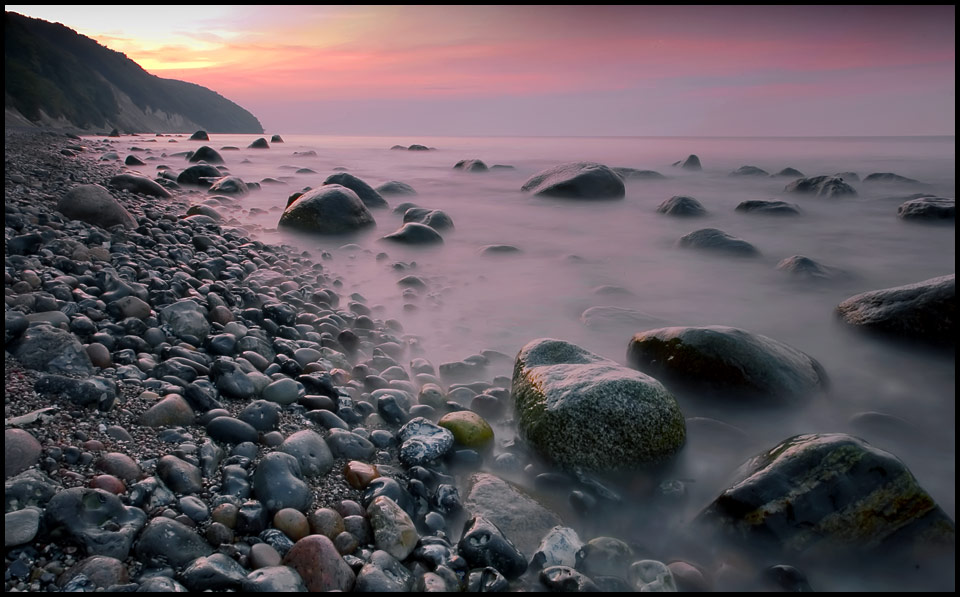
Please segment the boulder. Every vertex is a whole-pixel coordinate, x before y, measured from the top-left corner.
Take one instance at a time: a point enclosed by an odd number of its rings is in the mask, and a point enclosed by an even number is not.
[[[795,255],[782,260],[777,264],[776,269],[790,274],[798,278],[810,280],[829,280],[844,277],[845,272],[833,267],[822,264],[812,259],[801,255]]]
[[[868,183],[885,183],[908,184],[918,184],[920,181],[892,173],[871,173],[863,179],[863,182]]]
[[[468,490],[463,507],[473,516],[480,516],[494,523],[513,544],[524,554],[534,554],[543,537],[562,522],[559,516],[510,483],[494,475],[486,473],[475,473],[468,479]]]
[[[197,130],[190,138],[190,140],[208,141],[209,137],[207,132],[203,130]]]
[[[581,323],[589,328],[600,330],[629,329],[629,328],[638,329],[648,328],[652,326],[662,326],[668,324],[662,319],[637,310],[612,306],[595,306],[587,309],[581,313],[580,318]]]
[[[738,204],[734,211],[767,215],[798,215],[801,213],[799,208],[796,204],[788,203],[783,201],[747,200]]]
[[[531,178],[521,187],[522,191],[544,196],[564,198],[587,199],[612,199],[625,197],[625,190],[623,179],[607,166],[589,162],[565,163],[543,171]]]
[[[438,231],[446,229],[454,228],[453,221],[447,213],[441,210],[432,210],[424,208],[413,207],[405,211],[403,218],[403,223],[413,222],[423,224],[431,227]]]
[[[121,225],[127,228],[134,228],[137,224],[133,217],[110,193],[107,189],[99,185],[87,184],[74,187],[60,198],[57,205],[57,210],[69,219],[82,221],[86,223],[106,228],[116,225]]]
[[[121,174],[111,178],[108,183],[111,188],[128,191],[132,193],[162,198],[168,198],[172,197],[171,193],[154,181],[144,177],[127,174]]]
[[[951,198],[933,197],[927,196],[906,201],[898,207],[898,217],[905,220],[930,221],[955,221],[955,199]]]
[[[191,185],[209,187],[212,181],[221,178],[222,174],[216,167],[206,164],[198,164],[187,168],[177,176],[176,181],[179,184],[187,184]]]
[[[786,167],[773,176],[794,177],[804,177],[803,173],[796,169],[791,167]]]
[[[30,326],[13,346],[10,352],[27,368],[58,374],[73,375],[79,374],[90,375],[94,373],[94,367],[87,353],[76,337],[69,332],[47,325]]]
[[[762,176],[766,177],[771,175],[766,171],[756,166],[745,165],[730,173],[729,176]]]
[[[843,321],[849,324],[892,335],[936,343],[951,345],[955,342],[955,306],[956,300],[955,273],[907,285],[862,293],[849,298],[839,304],[836,310]]]
[[[686,196],[674,196],[659,205],[657,209],[657,213],[669,215],[685,217],[706,215],[707,211],[700,202],[693,198]]]
[[[680,238],[678,242],[678,246],[705,250],[734,256],[749,257],[759,256],[760,252],[751,244],[744,240],[730,235],[718,229],[707,228],[695,231]]]
[[[282,214],[278,225],[303,231],[324,234],[342,234],[357,231],[376,224],[371,213],[355,192],[341,185],[329,184],[303,194],[289,205]]]
[[[353,191],[360,199],[366,207],[371,208],[389,207],[387,203],[380,194],[364,181],[357,177],[348,173],[342,172],[331,175],[324,180],[323,185],[339,185],[347,188]]]
[[[636,334],[628,345],[627,364],[668,383],[700,389],[718,390],[744,400],[762,400],[771,404],[794,404],[826,388],[828,382],[826,372],[816,360],[803,352],[768,337],[735,328],[722,326],[670,327],[651,330]]]
[[[417,193],[413,187],[405,183],[398,181],[389,181],[379,186],[374,189],[381,195],[416,195]]]
[[[673,166],[692,171],[702,171],[702,166],[699,158],[696,154],[691,154],[684,160],[673,163]]]
[[[266,139],[261,137],[252,142],[247,148],[264,149],[269,149],[269,144]]]
[[[615,167],[611,169],[625,180],[653,180],[666,179],[665,176],[658,172],[650,170],[643,170],[626,167]]]
[[[191,163],[195,163],[204,162],[210,164],[220,164],[224,163],[222,156],[215,150],[208,146],[202,146],[193,152],[188,161]]]
[[[784,192],[810,194],[823,198],[838,198],[857,195],[856,190],[844,181],[843,178],[836,176],[816,176],[818,177],[803,178],[792,182],[785,186]]]
[[[443,239],[439,233],[433,228],[424,224],[411,222],[405,224],[398,230],[388,235],[383,236],[382,239],[398,243],[410,245],[422,245],[443,244]]]
[[[160,320],[171,328],[174,335],[178,337],[193,336],[201,341],[205,339],[210,331],[210,325],[206,318],[206,310],[196,302],[189,299],[184,299],[160,309]]]
[[[279,134],[274,134],[276,135],[272,135],[270,142],[273,143],[282,143],[284,142],[282,138]]]
[[[955,524],[920,486],[905,465],[894,456],[858,438],[843,434],[812,434],[792,437],[746,462],[736,473],[736,480],[699,515],[698,520],[724,538],[737,543],[750,542],[777,552],[782,550],[790,554],[829,554],[872,553],[876,555],[903,547],[918,548],[936,546],[952,549],[955,542]]]
[[[485,172],[489,170],[488,166],[482,161],[478,159],[472,159],[468,160],[461,160],[452,167],[455,169],[471,172]]]
[[[553,339],[537,339],[525,345],[517,355],[514,368],[512,392],[518,429],[522,437],[538,452],[561,467],[605,471],[629,469],[666,460],[683,445],[685,437],[685,421],[676,400],[657,380],[567,342]]]
[[[216,179],[208,190],[209,194],[219,194],[239,196],[245,195],[250,191],[248,186],[241,178],[234,176],[227,176]]]

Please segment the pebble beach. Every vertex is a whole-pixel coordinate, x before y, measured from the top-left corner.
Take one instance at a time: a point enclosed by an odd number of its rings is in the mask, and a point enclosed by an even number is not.
[[[6,591],[661,591],[858,589],[896,578],[903,589],[953,590],[955,525],[896,457],[844,433],[793,436],[743,465],[740,478],[688,525],[685,480],[670,470],[670,458],[688,441],[744,442],[740,430],[706,418],[686,419],[662,382],[687,374],[670,370],[659,346],[676,341],[664,333],[633,337],[629,357],[633,370],[563,341],[531,338],[518,355],[464,345],[473,355],[456,362],[431,363],[399,319],[381,318],[361,293],[350,293],[329,254],[255,241],[216,210],[196,203],[177,185],[132,176],[87,138],[7,128],[5,135],[5,585]],[[830,386],[822,366],[806,354],[770,340],[715,326],[708,332],[733,335],[757,352],[758,381],[734,381],[756,392],[802,397]],[[573,422],[543,416],[553,396],[583,395],[606,401],[613,392],[600,381],[642,393],[646,411],[627,403],[614,416],[574,404]],[[643,503],[642,526],[665,535],[644,537],[611,529],[619,511]],[[785,470],[830,494],[807,496],[793,486],[771,494]],[[953,275],[931,280],[918,293],[956,297]],[[864,424],[897,429],[899,422],[876,417]],[[89,200],[97,202],[96,212],[66,213]],[[840,472],[849,473],[847,486],[830,485]],[[769,361],[784,372],[784,381],[768,373]]]

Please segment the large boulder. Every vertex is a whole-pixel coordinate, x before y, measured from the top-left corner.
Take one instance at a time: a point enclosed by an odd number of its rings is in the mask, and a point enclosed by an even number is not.
[[[937,343],[951,344],[955,342],[955,306],[956,300],[955,273],[907,285],[862,293],[849,298],[838,305],[836,311],[846,323],[889,334]]]
[[[67,331],[47,325],[36,325],[28,328],[11,349],[11,354],[15,357],[27,368],[58,374],[73,375],[91,375],[94,371],[93,365],[86,351],[75,336]]]
[[[801,213],[799,207],[795,204],[780,201],[770,200],[746,200],[737,205],[734,211],[770,215],[798,215]]]
[[[702,166],[699,158],[696,154],[691,154],[684,160],[673,163],[673,166],[692,171],[702,171]]]
[[[621,198],[625,196],[625,187],[622,178],[610,168],[600,164],[587,162],[566,163],[543,171],[531,178],[521,187],[522,191],[544,196],[564,198],[604,199]]]
[[[207,319],[206,310],[196,302],[189,299],[184,299],[160,309],[160,321],[169,326],[174,335],[182,339],[189,336],[202,341],[206,338],[210,331],[210,325]]]
[[[190,141],[191,140],[209,141],[209,137],[207,132],[203,130],[198,130],[190,137]]]
[[[179,184],[185,184],[209,187],[212,181],[222,177],[222,173],[214,166],[207,164],[198,164],[187,168],[177,176],[176,182]]]
[[[933,197],[929,196],[912,199],[905,202],[898,207],[898,217],[905,220],[940,221],[955,221],[955,199],[951,198]]]
[[[235,176],[225,176],[214,181],[208,191],[211,194],[219,194],[241,196],[246,195],[249,191],[249,187],[243,180]]]
[[[863,179],[863,182],[868,183],[886,183],[909,184],[918,184],[919,181],[893,173],[871,173]]]
[[[706,215],[707,211],[700,202],[691,197],[685,196],[674,196],[659,205],[657,209],[657,213],[669,215],[685,217]]]
[[[861,439],[843,434],[811,434],[793,437],[751,459],[740,468],[733,483],[702,512],[698,519],[723,537],[736,543],[749,543],[775,551],[783,550],[791,554],[822,554],[881,553],[901,547],[945,547],[951,550],[955,543],[955,524],[919,484],[904,464],[893,455],[876,448]]]
[[[215,150],[208,146],[202,146],[193,152],[188,161],[191,163],[205,162],[209,164],[220,164],[224,163],[222,156]]]
[[[722,326],[670,327],[650,330],[636,334],[629,343],[627,354],[628,364],[669,383],[701,389],[719,390],[743,399],[759,399],[771,403],[795,403],[826,388],[828,382],[826,372],[816,360],[803,352],[768,337],[735,328]]]
[[[537,339],[524,346],[517,355],[513,373],[512,395],[519,432],[540,454],[563,468],[581,467],[588,470],[605,471],[629,469],[662,461],[670,457],[683,445],[685,437],[685,421],[676,400],[657,380],[572,344],[556,339]]]
[[[128,191],[132,193],[139,194],[161,198],[168,198],[172,197],[171,193],[154,181],[148,178],[129,174],[121,174],[111,178],[108,183],[111,188]]]
[[[818,177],[802,178],[787,184],[784,191],[790,193],[796,193],[811,194],[823,198],[838,198],[848,196],[857,196],[856,190],[844,181],[843,178],[835,176],[816,176]]]
[[[67,218],[106,228],[119,224],[127,228],[134,228],[137,224],[133,217],[110,193],[107,189],[99,185],[91,184],[75,186],[60,198],[57,205],[57,210]]]
[[[471,159],[467,160],[460,160],[452,168],[470,172],[485,172],[489,170],[488,166],[482,161],[478,159]]]
[[[280,219],[278,226],[323,234],[341,234],[353,232],[376,224],[371,213],[355,192],[346,187],[336,184],[328,184],[303,194],[286,207]]]
[[[443,244],[443,237],[433,228],[427,225],[414,222],[408,222],[395,232],[382,237],[383,240],[410,245],[422,245]]]
[[[340,185],[353,191],[360,199],[367,208],[374,208],[387,207],[388,204],[379,193],[363,180],[349,173],[341,172],[328,176],[323,183],[325,185]]]
[[[755,166],[745,165],[729,173],[729,176],[762,176],[766,177],[771,175],[767,171]]]
[[[403,223],[415,222],[429,226],[437,231],[441,230],[454,228],[453,221],[447,213],[441,210],[433,210],[425,208],[415,207],[411,207],[404,212],[403,219]]]
[[[523,553],[533,555],[542,538],[553,528],[562,523],[559,516],[510,483],[494,475],[486,473],[476,473],[469,478],[467,494],[463,504],[471,516],[480,516],[494,523],[513,544]]]
[[[382,184],[375,189],[380,195],[416,195],[417,193],[413,187],[405,183],[398,181],[389,181]]]
[[[614,167],[613,170],[625,180],[659,180],[667,178],[657,171],[649,170],[644,170],[626,167]]]

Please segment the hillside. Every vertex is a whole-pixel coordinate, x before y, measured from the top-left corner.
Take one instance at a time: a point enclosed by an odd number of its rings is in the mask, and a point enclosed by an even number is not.
[[[62,25],[4,12],[5,73],[5,104],[8,120],[21,115],[32,123],[76,128],[88,131],[107,131],[117,127],[121,132],[191,132],[200,129],[215,133],[263,133],[261,123],[245,109],[205,87],[177,80],[159,78],[148,73],[122,53],[114,51]]]

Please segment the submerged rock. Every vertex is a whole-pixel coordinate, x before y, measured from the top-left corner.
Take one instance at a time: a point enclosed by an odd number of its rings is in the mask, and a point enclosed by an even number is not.
[[[478,159],[471,159],[469,160],[461,160],[455,164],[453,168],[456,169],[471,172],[485,172],[489,170],[488,166],[482,161]]]
[[[736,481],[699,515],[699,519],[733,542],[749,542],[792,553],[819,552],[825,553],[872,552],[876,553],[898,547],[937,546],[952,549],[955,542],[955,524],[920,486],[905,465],[895,457],[857,438],[843,434],[812,434],[796,436],[751,459],[738,470]]]
[[[955,221],[955,199],[951,198],[933,197],[922,197],[906,201],[898,207],[898,217],[905,220],[940,221],[950,220]]]
[[[394,242],[411,245],[420,245],[443,244],[443,239],[437,231],[431,227],[420,223],[411,222],[405,224],[398,230],[388,235],[383,236],[382,239]]]
[[[417,193],[413,187],[405,183],[398,181],[389,181],[378,186],[375,190],[382,195],[416,195]]]
[[[744,201],[737,205],[735,211],[768,215],[798,215],[801,213],[799,207],[795,204],[779,201],[753,200]]]
[[[760,254],[759,250],[747,241],[730,235],[718,229],[710,228],[705,228],[690,233],[680,238],[678,242],[678,246],[706,250],[731,255],[747,257],[756,256]]]
[[[611,169],[625,180],[653,180],[666,179],[666,177],[660,173],[652,170],[643,170],[626,167],[615,167]]]
[[[342,234],[357,231],[375,224],[373,216],[354,191],[340,185],[329,184],[305,193],[288,205],[281,216],[278,226],[292,228],[303,231],[324,234]]]
[[[539,453],[562,467],[605,471],[626,469],[659,462],[671,457],[684,443],[685,433],[684,419],[675,399],[657,380],[567,342],[551,339],[538,339],[524,346],[516,358],[513,377],[512,393],[519,432]]]
[[[665,320],[637,310],[612,306],[596,306],[586,309],[580,316],[581,323],[587,327],[600,330],[604,329],[645,328],[652,326],[661,326],[666,324]]]
[[[826,280],[839,278],[844,276],[844,272],[836,268],[819,263],[812,259],[801,255],[795,255],[784,259],[777,264],[776,269],[793,275],[796,277],[811,280]]]
[[[261,137],[252,142],[247,148],[264,149],[269,149],[269,144],[266,139]]]
[[[699,158],[696,154],[691,154],[686,159],[673,163],[673,166],[692,171],[702,171],[702,166]]]
[[[769,176],[768,172],[758,167],[747,165],[745,165],[730,173],[729,176]]]
[[[468,492],[463,504],[465,509],[475,516],[481,516],[492,522],[525,554],[534,554],[543,539],[551,530],[561,524],[560,518],[533,498],[506,481],[494,475],[486,473],[476,473],[468,479]]]
[[[868,183],[886,183],[909,184],[918,184],[920,181],[892,173],[871,173],[863,179],[863,182]]]
[[[790,193],[797,193],[812,194],[818,197],[825,198],[837,198],[857,195],[856,190],[844,181],[843,178],[836,176],[818,176],[816,177],[806,178],[800,179],[790,183],[785,187],[784,191]]]
[[[955,273],[907,285],[862,293],[849,298],[839,304],[836,310],[844,322],[883,333],[937,343],[950,344],[955,342],[955,324],[956,294]]]
[[[685,217],[706,215],[707,211],[700,202],[691,197],[685,196],[674,196],[659,205],[657,209],[657,213],[669,215]]]
[[[670,327],[646,331],[635,335],[628,346],[627,359],[631,366],[674,384],[725,391],[734,396],[749,399],[759,399],[772,403],[795,403],[826,388],[828,382],[825,370],[815,359],[800,351],[768,337],[735,328],[722,326],[701,327]]]
[[[625,189],[622,178],[610,168],[601,164],[585,162],[563,164],[543,171],[531,178],[520,189],[538,195],[563,198],[605,199],[620,198],[625,197]]]
[[[794,177],[804,177],[805,175],[797,169],[790,167],[786,167],[777,173],[775,176]]]
[[[441,210],[432,210],[424,208],[415,207],[411,207],[404,212],[403,219],[403,223],[415,222],[429,226],[437,230],[451,229],[454,228],[453,221],[447,213]]]

